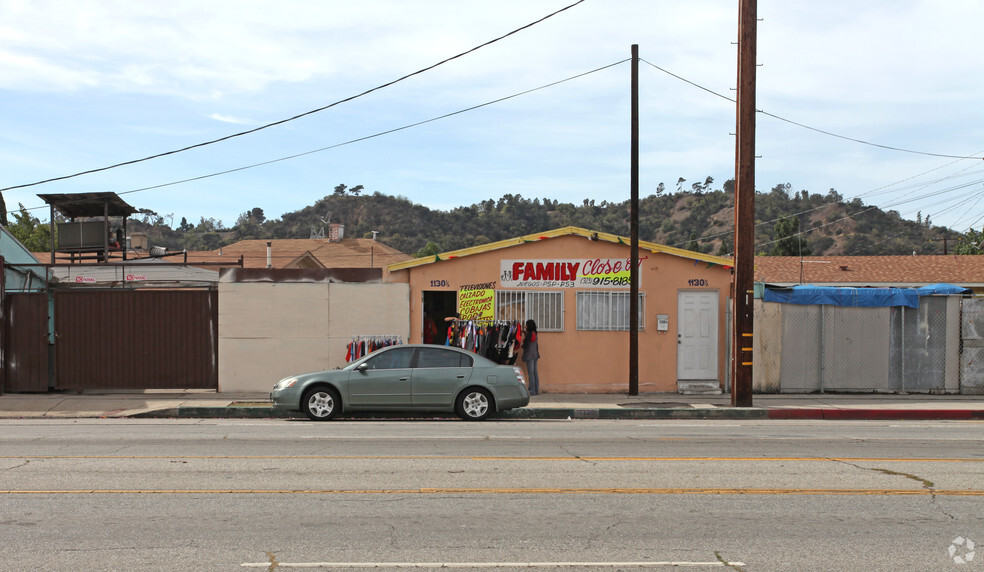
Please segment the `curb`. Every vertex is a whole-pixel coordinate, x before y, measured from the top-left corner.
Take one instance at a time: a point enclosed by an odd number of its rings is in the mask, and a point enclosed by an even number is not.
[[[684,409],[680,408],[604,408],[600,409],[550,408],[527,408],[509,410],[492,416],[489,419],[508,420],[625,419],[680,419],[703,420],[725,419],[738,420],[957,420],[984,420],[984,411],[963,409],[890,409],[798,408],[783,409],[747,408]],[[255,407],[228,406],[216,407],[196,407],[190,406],[142,412],[128,416],[138,418],[306,418],[302,413],[277,411],[270,407],[259,406]],[[341,416],[344,419],[444,419],[457,419],[456,415],[439,413],[361,414]]]
[[[632,409],[618,408],[586,409],[564,408],[531,408],[525,407],[492,415],[489,419],[508,420],[626,419],[768,419],[768,410],[761,408],[729,409],[686,409],[678,408]],[[249,407],[234,406],[206,407],[187,406],[149,411],[134,414],[129,417],[143,418],[307,418],[299,412],[286,412],[263,406]],[[361,413],[340,416],[344,419],[362,419],[439,418],[458,419],[453,413],[409,413],[401,412],[397,414]]]
[[[984,411],[979,410],[959,409],[858,409],[833,408],[820,408],[816,409],[772,409],[768,411],[768,419],[854,420],[965,420],[984,419]]]

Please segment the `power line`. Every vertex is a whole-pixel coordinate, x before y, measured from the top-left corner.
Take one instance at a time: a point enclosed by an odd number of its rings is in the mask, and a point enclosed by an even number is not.
[[[167,187],[229,174],[330,150],[409,129],[458,115],[562,84],[571,81],[617,66],[629,61],[629,57],[622,60],[609,64],[556,81],[452,112],[406,125],[349,140],[323,147],[261,162],[247,165],[212,173],[150,186],[118,192],[119,195],[130,194]],[[41,206],[28,208],[25,210],[34,210],[48,207]]]
[[[880,144],[842,135],[803,124],[759,109],[757,113],[809,130],[833,137],[883,149],[928,156],[958,159],[984,159],[983,157],[934,153],[914,150]],[[711,94],[736,104],[735,99],[726,96],[669,71],[643,59],[639,59],[652,67],[679,80]]]
[[[117,194],[128,194],[172,186],[236,172],[285,161],[349,145],[416,127],[486,107],[564,83],[611,68],[629,61],[628,58],[598,68],[520,92],[466,108],[428,119],[324,147],[270,160],[209,174],[182,180],[121,192]]]
[[[287,123],[331,108],[356,99],[403,81],[414,76],[424,73],[444,64],[474,52],[538,24],[587,0],[577,0],[576,2],[549,14],[537,20],[477,46],[429,66],[360,93],[312,110],[284,119],[270,123],[248,130],[232,134],[219,138],[178,149],[124,162],[67,175],[30,183],[0,188],[0,192],[29,187],[72,178],[134,164],[210,145],[257,132],[272,127]]]

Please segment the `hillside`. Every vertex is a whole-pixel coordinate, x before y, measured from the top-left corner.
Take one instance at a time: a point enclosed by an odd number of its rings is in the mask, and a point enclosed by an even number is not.
[[[196,226],[184,221],[172,230],[158,214],[145,210],[131,225],[131,230],[148,232],[152,244],[166,246],[170,249],[208,250],[246,238],[308,238],[326,226],[324,220],[345,224],[346,237],[371,237],[374,230],[379,240],[406,253],[421,255],[452,250],[570,225],[629,236],[629,200],[614,202],[587,200],[578,205],[511,194],[446,211],[434,210],[410,201],[405,197],[363,192],[362,187],[337,186],[333,193],[300,210],[288,213],[275,220],[267,220],[259,207],[243,213],[232,228],[220,228],[216,220],[203,218]],[[777,230],[790,235],[789,227],[802,231],[803,243],[784,241],[785,254],[842,255],[943,254],[943,236],[948,237],[949,252],[953,253],[965,236],[922,220],[905,220],[895,211],[884,212],[857,199],[846,202],[834,189],[823,195],[791,191],[788,183],[756,194],[756,254],[770,254],[774,248]],[[656,194],[640,199],[640,239],[712,254],[731,254],[733,237],[733,181],[727,181],[720,190],[709,190],[710,178],[704,185],[694,184],[690,190]]]

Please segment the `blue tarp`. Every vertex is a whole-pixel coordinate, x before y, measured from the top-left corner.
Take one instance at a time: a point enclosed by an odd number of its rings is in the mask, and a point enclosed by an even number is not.
[[[831,305],[853,307],[872,307],[903,306],[913,308],[919,308],[919,296],[939,294],[962,294],[970,290],[950,284],[935,284],[918,288],[871,288],[825,287],[809,285],[801,285],[785,288],[765,288],[763,301],[805,305]]]
[[[944,295],[968,293],[972,290],[951,284],[942,283],[938,283],[916,288],[920,296],[927,295]]]

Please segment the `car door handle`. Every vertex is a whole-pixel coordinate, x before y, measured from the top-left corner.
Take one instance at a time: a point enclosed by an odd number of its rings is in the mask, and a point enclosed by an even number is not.
[[[467,376],[463,375],[457,375],[456,377],[459,379],[463,379]]]
[[[409,380],[409,377],[402,377],[398,379],[401,381],[405,381]]]

